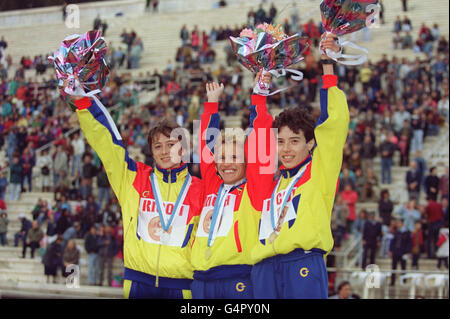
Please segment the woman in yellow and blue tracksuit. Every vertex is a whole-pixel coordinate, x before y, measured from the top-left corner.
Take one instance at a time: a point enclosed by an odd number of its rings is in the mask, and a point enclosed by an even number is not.
[[[191,286],[193,298],[202,298],[212,299],[219,298],[226,299],[253,298],[253,291],[250,276],[252,265],[250,254],[257,242],[258,223],[261,209],[263,188],[269,189],[273,179],[274,163],[261,163],[259,158],[252,155],[261,152],[269,153],[269,139],[264,137],[264,141],[258,145],[258,137],[261,133],[260,127],[266,134],[271,134],[272,116],[267,112],[266,97],[253,94],[251,112],[251,131],[246,140],[245,145],[246,167],[244,173],[235,184],[226,184],[224,178],[220,176],[220,171],[217,160],[222,154],[215,140],[215,133],[219,132],[220,117],[218,111],[218,103],[205,103],[205,110],[201,117],[200,146],[202,180],[204,184],[204,202],[195,239],[193,243],[191,261],[194,268],[194,280]],[[261,167],[268,169],[271,174],[261,174]],[[223,211],[219,217],[215,218],[222,206]],[[239,145],[235,145],[235,156],[238,151]]]
[[[267,299],[328,298],[328,279],[324,257],[332,248],[333,242],[330,224],[331,216],[343,155],[343,148],[346,140],[349,122],[349,113],[345,95],[337,86],[337,78],[333,73],[332,65],[324,65],[323,87],[320,91],[320,99],[321,115],[314,128],[313,119],[302,114],[308,110],[298,108],[284,111],[274,121],[273,127],[278,130],[278,156],[283,164],[289,163],[289,168],[283,165],[280,169],[281,177],[272,184],[271,195],[264,200],[258,236],[258,244],[253,248],[251,256],[254,263],[251,274],[255,298]],[[280,143],[299,143],[303,134],[307,154],[300,157],[298,152],[291,151],[296,146],[285,146]],[[313,122],[306,125],[310,133],[302,125],[302,121]],[[286,140],[280,135],[287,136]],[[293,159],[299,159],[293,163]]]
[[[162,169],[157,165],[153,168],[143,163],[137,163],[130,158],[117,129],[107,110],[96,99],[82,98],[75,101],[80,126],[88,142],[99,156],[105,168],[109,181],[122,209],[124,233],[124,297],[129,298],[191,298],[190,287],[193,276],[193,269],[190,261],[192,238],[195,233],[202,199],[202,190],[199,179],[189,176],[186,163],[180,163],[168,169]],[[167,225],[171,224],[165,233],[162,228],[165,219]],[[154,199],[157,193],[160,200]]]

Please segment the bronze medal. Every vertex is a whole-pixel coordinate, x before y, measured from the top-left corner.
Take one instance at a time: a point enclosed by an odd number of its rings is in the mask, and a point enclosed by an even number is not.
[[[269,242],[270,244],[274,243],[274,242],[278,235],[277,235],[275,231],[274,232],[273,231],[269,237]]]

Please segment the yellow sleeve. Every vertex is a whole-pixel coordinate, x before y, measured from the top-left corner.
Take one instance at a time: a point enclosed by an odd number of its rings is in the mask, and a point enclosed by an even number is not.
[[[347,137],[349,122],[349,112],[345,94],[336,86],[337,81],[337,77],[333,76],[325,76],[329,78],[324,78],[324,87],[320,91],[320,99],[321,115],[316,124],[315,132],[316,146],[314,150],[311,175],[319,179],[320,187],[323,195],[332,197],[333,201],[330,201],[330,205],[333,205],[334,197],[336,192],[338,179],[341,168],[343,157],[343,150]]]
[[[127,193],[133,189],[133,183],[136,176],[137,166],[136,162],[130,158],[127,150],[123,143],[121,136],[109,113],[104,106],[92,99],[85,98],[75,102],[78,108],[76,112],[79,120],[80,126],[89,144],[96,151],[104,166],[111,186],[122,208],[127,198]]]

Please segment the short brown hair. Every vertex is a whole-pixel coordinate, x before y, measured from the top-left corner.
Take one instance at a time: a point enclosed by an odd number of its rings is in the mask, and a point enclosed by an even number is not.
[[[223,147],[227,148],[231,143],[233,146],[233,148],[236,152],[240,148],[242,149],[242,153],[244,162],[245,164],[247,162],[247,158],[245,152],[245,133],[239,128],[231,128],[233,129],[222,130],[220,133],[214,146],[214,153],[216,157],[222,155],[218,152],[223,152]]]
[[[295,133],[299,134],[301,129],[305,137],[307,143],[314,138],[315,121],[313,116],[307,108],[303,107],[296,107],[294,108],[286,109],[278,115],[275,119],[273,123],[273,127],[279,130],[283,127],[286,126]]]
[[[148,134],[148,139],[147,137],[150,153],[150,155],[154,155],[152,153],[152,145],[155,141],[155,138],[161,134],[165,136],[170,138],[172,131],[181,127],[172,121],[166,120],[168,119],[163,119],[155,126],[151,128]],[[178,140],[181,141],[183,137],[179,136],[178,135]],[[183,149],[187,145],[182,145]]]

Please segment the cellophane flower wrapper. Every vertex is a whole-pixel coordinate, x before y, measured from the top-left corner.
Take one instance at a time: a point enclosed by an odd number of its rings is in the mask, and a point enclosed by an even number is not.
[[[67,37],[63,40],[59,49],[53,55],[48,58],[54,65],[62,98],[66,101],[73,110],[77,109],[69,92],[71,92],[75,95],[84,95],[101,90],[106,84],[109,73],[109,69],[104,59],[107,49],[106,43],[100,31],[90,31],[81,35],[76,34]],[[64,90],[64,82],[67,82],[67,86]]]
[[[286,35],[281,39],[267,32],[261,31],[256,33],[253,38],[246,36],[236,37],[230,37],[231,46],[239,61],[244,67],[251,71],[256,73],[262,70],[269,71],[279,69],[285,69],[289,66],[297,63],[304,59],[302,55],[309,45],[309,41],[306,37],[302,37],[297,34],[289,37]]]
[[[352,33],[360,30],[374,22],[374,20],[369,17],[373,12],[373,7],[378,5],[378,0],[322,0],[320,7],[323,28],[328,32],[332,33],[339,36]]]

